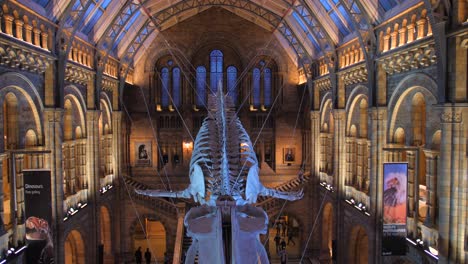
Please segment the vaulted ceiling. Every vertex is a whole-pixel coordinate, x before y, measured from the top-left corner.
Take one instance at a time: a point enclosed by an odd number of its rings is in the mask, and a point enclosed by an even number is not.
[[[297,56],[298,65],[302,62],[309,62],[333,51],[336,47],[357,37],[361,44],[374,40],[372,28],[404,9],[416,4],[423,0],[135,0],[131,1],[117,0],[20,0],[20,2],[28,2],[35,10],[58,24],[60,30],[72,36],[78,36],[94,44],[102,53],[111,55],[130,65],[135,63],[135,58],[139,58],[144,51],[144,47],[156,38],[158,34],[173,26],[214,6],[223,8],[237,15],[262,27],[274,35],[288,52]]]

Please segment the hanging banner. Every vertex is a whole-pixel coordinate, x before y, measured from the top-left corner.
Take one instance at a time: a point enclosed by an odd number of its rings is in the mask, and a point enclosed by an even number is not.
[[[407,189],[408,163],[385,163],[383,166],[384,183],[383,190],[383,225],[382,248],[382,255],[387,256],[406,255],[406,238],[407,232],[406,228],[407,216]]]
[[[23,170],[24,184],[24,191],[26,238],[26,242],[28,247],[26,253],[26,263],[54,263],[54,252],[52,235],[51,231],[52,217],[51,180],[51,174],[49,170]]]

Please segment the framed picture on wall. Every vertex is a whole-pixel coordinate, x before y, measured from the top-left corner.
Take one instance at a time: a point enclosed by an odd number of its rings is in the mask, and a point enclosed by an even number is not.
[[[151,141],[147,141],[149,142],[135,142],[135,155],[136,165],[139,166],[150,166],[151,164],[151,149],[152,151]]]
[[[283,161],[285,164],[290,163],[294,163],[296,159],[296,155],[295,148],[284,148],[283,151]]]

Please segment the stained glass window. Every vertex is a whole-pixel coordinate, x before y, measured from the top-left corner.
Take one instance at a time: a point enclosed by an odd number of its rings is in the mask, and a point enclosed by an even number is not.
[[[201,66],[198,66],[196,70],[196,105],[200,107],[205,106],[206,90],[206,71],[205,67]]]
[[[259,107],[260,105],[260,69],[256,68],[253,69],[252,78],[253,97],[253,103],[254,107]]]
[[[237,101],[237,91],[236,87],[237,75],[237,68],[233,66],[229,66],[227,69],[227,85],[228,90],[227,92],[228,94],[232,99],[235,104]]]
[[[168,68],[163,68],[161,71],[161,94],[162,92],[161,99],[161,103],[163,107],[168,107],[169,105],[169,72]]]
[[[271,78],[272,80],[271,69],[269,68],[265,68],[264,71],[264,105],[267,107],[271,106]]]
[[[219,83],[222,87],[223,79],[223,53],[219,50],[213,50],[210,54],[210,87],[212,92],[215,93],[217,90]]]
[[[176,68],[174,68],[172,72],[173,72],[172,77],[173,81],[172,92],[173,104],[176,106],[180,106],[180,93],[181,79],[180,70],[177,66]]]

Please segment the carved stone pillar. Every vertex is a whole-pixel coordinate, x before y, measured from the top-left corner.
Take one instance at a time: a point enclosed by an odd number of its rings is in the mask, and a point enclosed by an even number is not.
[[[399,45],[397,46],[402,46],[406,44],[407,38],[406,40],[407,34],[407,29],[406,27],[402,27],[398,32],[399,32]]]
[[[334,126],[334,147],[333,145],[334,151],[333,155],[334,157],[334,185],[338,192],[339,196],[343,195],[342,191],[344,190],[345,170],[345,161],[346,157],[345,148],[345,115],[345,110],[338,109],[333,110]]]
[[[63,182],[62,153],[63,133],[62,129],[63,119],[63,109],[47,108],[44,111],[44,123],[45,149],[52,150],[46,161],[45,167],[51,169],[51,176],[52,184],[51,188],[52,196],[52,216],[55,221],[52,230],[55,230],[54,234],[54,245],[63,245],[64,241],[63,218],[64,218],[63,205]],[[54,260],[58,263],[64,262],[63,250],[59,247],[54,247],[56,259]]]
[[[24,23],[23,21],[19,19],[15,19],[16,30],[15,34],[16,32],[16,38],[21,39],[19,40],[23,40],[23,27]]]
[[[320,116],[320,112],[318,111],[312,111],[310,112],[311,124],[311,177],[314,177],[319,178],[320,168]]]
[[[425,18],[422,18],[417,21],[416,20],[417,30],[417,38],[415,39],[420,39],[424,37],[425,37],[425,25],[427,22]]]
[[[457,254],[462,254],[463,250],[457,241],[460,241],[460,234],[465,231],[460,229],[459,221],[460,219],[461,198],[462,187],[462,177],[466,177],[466,171],[460,171],[460,163],[461,159],[465,154],[460,151],[462,125],[461,127],[462,117],[460,110],[449,106],[443,108],[441,116],[441,123],[442,133],[440,155],[440,165],[438,168],[438,175],[443,175],[443,177],[437,177],[438,205],[439,210],[438,214],[439,240],[438,244],[439,250],[439,263],[457,263]]]
[[[49,50],[48,45],[48,34],[44,29],[41,33],[41,47],[44,49]]]
[[[411,23],[407,25],[407,43],[413,42],[414,40],[414,33],[415,25],[412,23]]]
[[[119,181],[115,179],[117,179],[120,177],[121,173],[121,167],[122,147],[123,143],[122,136],[122,112],[120,111],[113,111],[112,114],[112,127],[113,125],[112,132],[113,133],[112,140],[112,151],[113,159],[112,157],[114,180],[114,184]]]
[[[369,172],[370,184],[369,188],[370,204],[370,212],[374,228],[375,236],[370,236],[369,245],[373,245],[374,249],[373,252],[381,252],[381,244],[382,232],[381,228],[382,210],[383,176],[382,165],[385,160],[383,148],[387,141],[387,107],[381,107],[377,108],[373,108],[369,109],[370,125],[370,149]],[[382,263],[381,254],[373,254],[374,259],[368,263]]]
[[[4,14],[5,28],[5,33],[8,35],[13,36],[13,23],[14,17],[8,14]]]
[[[184,227],[185,207],[185,203],[179,203],[175,206],[177,206],[177,228],[175,241],[175,245],[173,259],[173,264],[179,264],[182,256],[182,250],[184,235]]]
[[[436,223],[436,208],[437,186],[437,178],[438,158],[439,152],[432,150],[424,150],[426,158],[426,198],[427,212],[425,222],[424,224],[431,229]]]
[[[391,36],[391,48],[389,49],[393,49],[397,47],[398,46],[397,41],[398,43],[398,31],[394,30],[396,31],[394,31],[390,34]]]
[[[31,44],[32,44],[32,29],[33,27],[29,24],[25,24],[24,26],[25,32],[25,36],[24,36],[25,41]]]
[[[87,110],[86,114],[87,142],[86,152],[87,154],[87,159],[88,181],[89,201],[93,206],[89,216],[91,227],[88,231],[90,244],[88,253],[90,262],[94,263],[98,263],[98,256],[97,251],[100,226],[99,223],[99,214],[98,216],[99,209],[97,206],[99,203],[100,194],[99,190],[100,186],[99,167],[99,147],[99,121],[100,111],[96,110]]]
[[[34,27],[33,30],[34,37],[34,41],[33,44],[40,47],[40,35],[41,31],[38,27]]]

